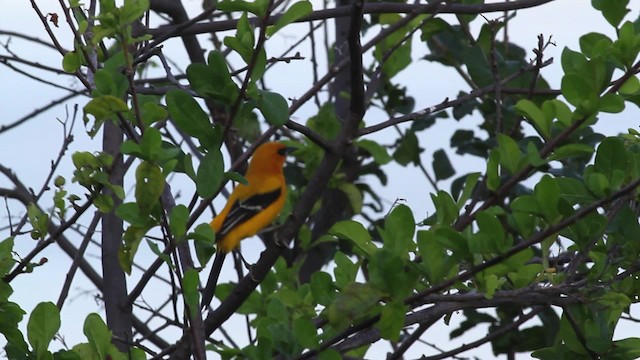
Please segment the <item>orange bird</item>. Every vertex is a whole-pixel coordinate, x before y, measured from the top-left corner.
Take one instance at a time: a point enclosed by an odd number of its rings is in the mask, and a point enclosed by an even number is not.
[[[210,225],[216,233],[217,251],[209,278],[203,291],[202,308],[208,306],[213,297],[220,272],[226,254],[238,247],[241,240],[254,235],[268,226],[276,219],[284,206],[287,192],[286,183],[283,172],[283,168],[288,152],[292,149],[279,142],[269,142],[259,146],[255,151],[249,163],[245,177],[248,185],[238,184],[229,197],[223,210],[211,221]]]

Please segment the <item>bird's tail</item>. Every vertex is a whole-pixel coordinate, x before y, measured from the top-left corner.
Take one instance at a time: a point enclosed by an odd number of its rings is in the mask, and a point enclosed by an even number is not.
[[[209,306],[213,298],[221,270],[227,253],[224,251],[218,250],[216,253],[210,274],[205,287],[203,290],[202,295],[201,310]]]

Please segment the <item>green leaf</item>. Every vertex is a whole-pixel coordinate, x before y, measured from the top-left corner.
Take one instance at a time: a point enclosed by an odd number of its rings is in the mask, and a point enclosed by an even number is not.
[[[578,157],[589,156],[594,153],[594,149],[591,145],[576,143],[564,145],[555,149],[553,153],[549,156],[549,160],[562,160],[562,159]]]
[[[527,99],[522,99],[515,105],[515,109],[521,113],[529,120],[533,123],[540,134],[543,138],[548,139],[550,135],[551,119],[547,118],[541,109],[536,106],[533,102]]]
[[[538,203],[538,208],[542,210],[544,216],[548,223],[552,224],[560,220],[561,216],[558,210],[558,203],[560,199],[560,187],[554,179],[547,175],[545,175],[536,185],[533,194]]]
[[[331,349],[321,351],[318,356],[318,360],[342,360],[343,358],[341,354],[335,350]]]
[[[106,95],[111,95],[120,98],[124,96],[129,86],[127,78],[120,71],[103,68],[96,71],[94,78],[96,89],[91,93],[95,96]]]
[[[162,142],[161,135],[158,129],[151,127],[146,129],[144,133],[140,142],[140,149],[142,157],[146,160],[153,161],[157,160],[162,150]]]
[[[118,252],[119,263],[122,268],[127,274],[131,274],[131,268],[140,243],[142,239],[153,225],[143,226],[138,226],[130,225],[125,231],[123,235],[123,243]]]
[[[178,90],[172,90],[167,93],[166,100],[168,109],[172,119],[180,129],[189,135],[198,138],[203,146],[209,149],[215,148],[219,141],[218,137],[207,115],[193,97],[182,91]]]
[[[580,37],[580,47],[583,54],[590,58],[593,58],[601,56],[609,56],[613,42],[612,40],[603,34],[599,33],[592,32],[584,35]]]
[[[376,326],[380,331],[380,335],[385,339],[392,341],[398,341],[400,336],[400,332],[404,326],[406,307],[401,301],[393,301],[385,304],[381,312],[380,319]]]
[[[458,216],[458,208],[455,202],[449,193],[441,190],[436,194],[431,194],[432,200],[436,209],[436,216],[437,224],[442,224],[449,225],[453,223]]]
[[[8,237],[0,242],[0,276],[6,275],[13,267],[16,261],[13,258],[13,254],[12,254],[14,243],[14,237]],[[0,296],[0,302],[7,300],[7,299]]]
[[[469,249],[472,253],[479,254],[487,254],[507,251],[511,244],[508,240],[502,225],[495,215],[491,214],[487,211],[481,211],[476,216],[476,221],[480,231],[472,236],[474,237],[469,242]]]
[[[111,119],[119,113],[128,112],[129,109],[126,104],[121,98],[110,95],[101,95],[103,96],[96,97],[89,101],[83,108],[84,113],[83,118],[85,124],[88,124],[90,120],[88,115],[92,115],[94,118],[94,124],[89,132],[90,136],[94,136],[100,128],[104,121]]]
[[[557,118],[560,122],[566,126],[570,126],[573,121],[573,113],[569,107],[563,102],[556,99],[543,102],[542,109],[546,116],[550,118]]]
[[[117,207],[115,213],[119,217],[130,224],[137,226],[144,227],[149,221],[149,217],[141,215],[140,210],[137,203],[132,202],[121,204]]]
[[[224,161],[221,153],[219,149],[211,149],[203,158],[198,168],[196,176],[196,189],[200,197],[207,198],[213,196],[219,188],[222,182],[224,171]]]
[[[340,238],[349,240],[367,256],[369,256],[378,249],[371,241],[372,239],[369,233],[361,223],[351,220],[343,220],[345,221],[340,221],[334,224],[328,232],[331,234]]]
[[[186,226],[189,219],[189,211],[187,207],[183,205],[178,205],[171,209],[169,220],[169,226],[172,233],[176,240],[180,239],[185,235],[186,231]]]
[[[284,97],[277,93],[261,90],[257,103],[257,107],[261,112],[265,118],[271,125],[279,127],[284,125],[289,119],[289,111],[287,102]]]
[[[71,51],[66,53],[63,57],[62,64],[63,70],[69,73],[74,73],[79,69],[82,64],[82,53],[75,51]]]
[[[148,214],[158,204],[158,200],[164,189],[165,181],[164,177],[160,168],[156,165],[146,161],[141,162],[136,170],[136,180],[135,197],[139,208],[142,214]]]
[[[341,124],[337,118],[336,115],[335,109],[332,103],[325,103],[320,108],[318,114],[310,118],[307,122],[307,126],[319,134],[327,139],[332,140],[337,136],[341,128]]]
[[[135,21],[139,18],[143,16],[148,9],[149,11],[149,0],[125,0],[124,4],[120,10],[120,24],[125,25],[129,24]]]
[[[439,149],[433,153],[433,159],[432,164],[436,178],[436,180],[442,180],[447,179],[455,174],[455,170],[451,164],[448,157],[446,153],[443,149]]]
[[[215,234],[211,226],[207,223],[202,223],[197,226],[192,233],[189,233],[188,237],[194,239],[194,245],[197,257],[200,265],[204,267],[215,253]]]
[[[322,305],[327,306],[332,303],[336,295],[336,291],[330,274],[322,271],[318,271],[311,274],[310,289],[314,299],[318,304]]]
[[[252,13],[257,16],[261,16],[264,15],[262,10],[257,2],[251,2],[239,0],[227,0],[221,1],[217,4],[217,9],[224,12],[248,12]]]
[[[375,252],[370,258],[367,266],[369,278],[369,285],[375,288],[387,297],[399,300],[403,299],[410,294],[414,287],[417,278],[416,273],[407,269],[405,262],[403,259],[407,254],[398,254],[385,247],[379,251]]]
[[[567,100],[567,101],[581,110],[584,115],[589,115],[596,111],[598,98],[597,95],[597,91],[583,76],[573,73],[569,73],[562,78],[561,85],[561,90],[563,95]]]
[[[147,244],[154,254],[164,261],[164,263],[173,268],[173,265],[170,256],[162,251],[156,243],[149,240],[147,240]]]
[[[522,167],[524,164],[523,160],[523,156],[519,148],[517,143],[512,138],[508,136],[503,134],[499,134],[497,138],[498,142],[498,147],[497,149],[500,154],[500,163],[511,175],[515,175]]]
[[[51,354],[47,350],[50,343],[56,334],[60,327],[60,314],[56,305],[51,302],[42,302],[35,307],[30,316],[27,326],[27,333],[28,339],[36,355],[38,360],[43,359],[51,358]]]
[[[561,57],[561,63],[565,74],[574,73],[580,73],[584,71],[588,66],[588,61],[582,53],[571,50],[567,46],[563,50]]]
[[[411,41],[403,41],[403,39],[409,30],[409,26],[403,26],[385,37],[382,41],[377,44],[374,50],[374,58],[382,64],[382,70],[387,76],[390,79],[411,64]],[[388,21],[380,21],[385,23],[395,22],[396,18],[395,14],[390,14],[386,17],[393,18]],[[381,20],[385,20],[383,16]]]
[[[385,248],[388,248],[392,250],[399,256],[406,255],[407,252],[415,247],[413,237],[415,230],[415,222],[412,211],[408,206],[400,204],[394,207],[390,214],[386,217],[384,225],[385,241]]]
[[[309,319],[304,317],[299,317],[294,320],[292,326],[294,336],[297,342],[303,347],[312,349],[318,347],[318,336],[316,327],[313,322]]]
[[[89,342],[92,348],[98,355],[100,359],[105,359],[109,354],[109,349],[111,346],[111,341],[112,333],[99,315],[91,312],[86,318],[83,327],[83,331]]]
[[[30,223],[33,228],[31,235],[33,239],[38,239],[36,238],[44,239],[44,238],[48,232],[48,227],[49,219],[48,215],[42,212],[38,206],[33,203],[28,204],[27,212],[28,218]]]
[[[624,17],[629,11],[627,7],[629,0],[592,0],[592,5],[595,9],[600,10],[605,18],[613,27],[617,27]]]
[[[366,315],[369,310],[376,306],[381,295],[379,291],[366,284],[352,282],[340,292],[333,303],[329,306],[328,313],[329,323],[334,327],[340,329],[355,323],[357,320]]]
[[[253,48],[255,41],[254,30],[248,20],[247,14],[245,11],[241,16],[237,24],[235,36],[226,36],[223,41],[225,45],[236,51],[242,58],[246,64],[250,63],[254,49]],[[220,9],[220,5],[218,5],[218,9]]]
[[[382,165],[389,163],[393,159],[388,153],[384,147],[378,143],[371,140],[363,139],[357,141],[357,145],[362,148],[366,150],[372,156],[374,160],[377,164]]]
[[[617,189],[623,183],[625,175],[627,171],[628,157],[624,145],[620,139],[616,137],[609,137],[604,139],[598,147],[595,159],[594,170],[606,176],[613,189]]]
[[[345,183],[340,184],[338,188],[347,196],[350,205],[352,209],[354,214],[358,214],[362,211],[363,201],[363,195],[357,187],[357,186],[351,183]]]
[[[402,138],[398,147],[394,153],[393,157],[400,165],[405,166],[412,162],[416,164],[420,163],[420,159],[419,155],[422,150],[419,146],[418,138],[413,131],[408,130]]]
[[[199,310],[199,299],[200,295],[198,289],[199,283],[199,279],[198,272],[194,269],[190,269],[185,272],[182,282],[182,288],[184,296],[184,300],[189,309],[190,313],[193,314],[197,313]]]
[[[619,93],[625,95],[634,95],[640,92],[640,81],[636,76],[632,76],[626,80],[619,90]]]
[[[564,200],[568,201],[570,205],[581,204],[591,202],[594,200],[593,195],[589,193],[584,183],[576,179],[572,178],[557,178],[556,181],[560,188],[560,195]]]
[[[485,292],[486,290],[485,297],[488,299],[492,299],[496,291],[497,290],[506,282],[506,278],[499,278],[494,274],[489,274],[485,279]]]
[[[350,283],[354,281],[357,273],[359,269],[359,265],[351,261],[345,254],[341,252],[337,252],[334,259],[336,266],[334,269],[335,285],[339,288],[344,288]]]
[[[478,172],[471,173],[466,175],[464,187],[462,193],[459,197],[456,203],[459,210],[463,207],[467,200],[471,197],[472,193],[476,186],[481,175],[482,174]]]
[[[242,175],[237,172],[233,171],[229,171],[224,173],[224,178],[244,185],[248,185],[248,182],[246,178]]]
[[[93,199],[93,204],[97,207],[99,211],[106,214],[107,213],[111,212],[113,209],[114,204],[114,200],[111,196],[104,194],[99,194]]]
[[[608,113],[618,113],[623,111],[625,107],[625,103],[623,97],[617,94],[610,93],[604,95],[600,98],[599,109],[600,111]]]
[[[209,52],[207,65],[198,63],[190,64],[187,68],[187,76],[193,90],[203,97],[209,97],[222,102],[227,105],[233,104],[239,92],[238,86],[232,80],[225,57],[218,51],[214,51]]]
[[[309,14],[313,11],[312,4],[308,1],[304,0],[295,3],[289,8],[281,15],[273,26],[268,27],[266,33],[269,37],[285,26]]]
[[[436,234],[434,231],[428,231],[422,230],[417,232],[417,238],[419,253],[423,260],[424,268],[426,271],[427,278],[430,284],[436,284],[446,279],[446,278],[455,268],[456,263],[454,257],[448,255],[447,249],[441,242],[437,241]]]

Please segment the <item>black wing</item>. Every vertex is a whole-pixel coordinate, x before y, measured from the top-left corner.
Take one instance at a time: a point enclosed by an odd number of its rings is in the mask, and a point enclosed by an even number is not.
[[[238,225],[248,220],[264,209],[266,208],[278,199],[281,193],[281,189],[279,188],[271,192],[254,195],[242,201],[238,200],[233,204],[229,212],[225,218],[218,234],[221,238]]]

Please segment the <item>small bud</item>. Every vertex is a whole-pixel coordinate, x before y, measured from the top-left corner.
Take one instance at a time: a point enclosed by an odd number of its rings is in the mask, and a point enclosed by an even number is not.
[[[54,185],[59,188],[63,186],[64,186],[65,182],[66,182],[65,178],[61,176],[57,176],[54,181]]]

